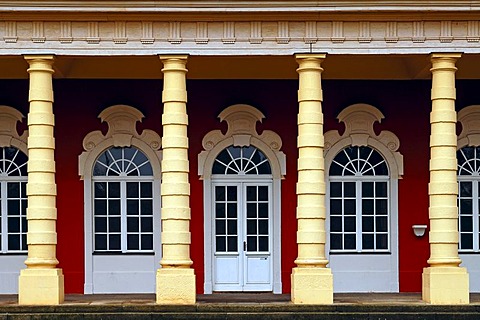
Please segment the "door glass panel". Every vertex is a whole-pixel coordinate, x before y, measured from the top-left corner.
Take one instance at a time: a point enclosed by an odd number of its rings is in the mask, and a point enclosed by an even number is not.
[[[259,251],[261,252],[265,252],[269,251],[268,244],[268,237],[266,236],[262,236],[260,237],[259,238]]]
[[[247,252],[263,251],[269,251],[269,244],[268,240],[269,230],[269,219],[268,186],[246,186],[247,202],[247,222],[246,220],[247,228],[246,227],[247,235]]]
[[[215,202],[215,230],[216,252],[238,252],[238,232],[237,209],[238,205],[237,198],[237,186],[215,186],[215,196],[214,194]]]
[[[230,252],[237,252],[238,250],[238,246],[237,237],[235,236],[228,236],[228,246],[227,251]]]
[[[237,216],[237,204],[236,202],[234,203],[228,203],[227,206],[227,218],[236,218]]]

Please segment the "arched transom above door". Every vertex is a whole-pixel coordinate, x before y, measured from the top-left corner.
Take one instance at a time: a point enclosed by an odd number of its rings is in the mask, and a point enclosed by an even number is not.
[[[260,135],[256,130],[256,122],[262,122],[264,116],[259,110],[249,105],[239,104],[228,107],[218,115],[220,121],[226,121],[228,126],[227,132],[223,134],[220,129],[211,131],[205,135],[202,141],[203,150],[198,157],[199,164],[198,173],[202,178],[209,178],[212,174],[212,169],[218,156],[222,152],[229,152],[225,149],[230,146],[239,147],[248,147],[252,145],[257,147],[269,159],[273,178],[282,178],[286,172],[286,163],[285,154],[281,151],[282,141],[279,135],[270,130],[264,130]]]

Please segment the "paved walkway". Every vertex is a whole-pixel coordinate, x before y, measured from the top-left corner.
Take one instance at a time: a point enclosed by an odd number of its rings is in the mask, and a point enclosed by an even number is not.
[[[421,300],[421,295],[417,293],[375,294],[335,294],[333,305],[295,305],[290,302],[290,295],[274,295],[270,293],[218,293],[210,295],[198,295],[198,302],[194,305],[159,305],[155,303],[155,294],[105,295],[67,295],[65,303],[58,306],[18,306],[16,295],[0,295],[0,320],[114,320],[118,319],[125,320],[206,320],[320,320],[474,320],[480,320],[480,294],[475,294],[471,296],[472,303],[464,306],[436,306],[427,304]]]
[[[420,293],[340,293],[334,295],[334,305],[389,305],[429,305],[422,301]],[[155,294],[98,294],[94,295],[72,294],[66,294],[64,305],[68,306],[91,305],[155,305]],[[216,293],[209,295],[197,295],[197,304],[265,304],[286,305],[291,304],[289,294],[276,295],[269,293]],[[17,305],[17,295],[0,295],[0,306],[12,306]],[[470,295],[471,305],[480,306],[480,293],[474,293]]]

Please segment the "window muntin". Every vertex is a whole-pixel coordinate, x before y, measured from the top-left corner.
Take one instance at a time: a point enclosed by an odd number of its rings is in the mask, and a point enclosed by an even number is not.
[[[369,147],[348,147],[340,151],[333,160],[329,173],[330,177],[330,252],[389,252],[390,248],[389,241],[390,230],[389,197],[389,183],[388,168],[384,159],[377,151]]]
[[[233,253],[237,253],[243,249],[238,247],[239,237],[244,241],[244,246],[243,251],[247,253],[267,253],[270,249],[269,239],[270,233],[270,193],[269,186],[264,184],[255,185],[250,183],[242,186],[242,182],[237,184],[217,185],[214,186],[215,214],[215,254]]]
[[[480,221],[479,212],[480,202],[479,194],[480,172],[480,147],[464,147],[457,151],[458,167],[459,192],[458,197],[459,219],[459,251],[464,252],[480,252]]]
[[[245,236],[244,251],[251,253],[269,252],[269,191],[268,186],[260,185],[250,185],[240,188],[240,185],[218,185],[214,187],[215,215],[215,247],[216,253],[234,253],[239,251],[238,242],[239,232],[243,232]],[[233,175],[248,176],[242,179],[251,179],[257,176],[272,175],[271,167],[267,157],[257,148],[253,146],[243,147],[230,146],[219,153],[213,165],[212,172],[217,179],[227,178]],[[245,220],[240,223],[244,231],[238,231],[240,218]],[[243,212],[240,217],[239,211]]]
[[[257,186],[253,185],[248,185],[246,188],[246,235],[247,239],[246,248],[246,252],[269,252],[269,193],[268,186],[264,185]]]
[[[112,147],[99,156],[94,166],[93,189],[93,204],[94,220],[93,224],[94,234],[94,251],[98,253],[115,252],[121,253],[136,252],[153,252],[153,171],[150,163],[144,153],[135,147]]]
[[[26,193],[27,173],[27,164],[28,158],[23,152],[14,147],[5,147],[0,149],[0,253],[25,253],[27,250],[27,243],[26,239],[27,231],[27,221],[26,217],[27,209],[27,197]]]
[[[215,234],[216,252],[225,252],[234,253],[238,252],[238,195],[237,186],[226,186],[223,185],[219,186],[215,186]]]
[[[257,148],[252,146],[244,147],[240,147],[230,146],[219,153],[213,165],[212,174],[235,175],[257,175],[270,174],[272,173],[270,164],[267,157]]]

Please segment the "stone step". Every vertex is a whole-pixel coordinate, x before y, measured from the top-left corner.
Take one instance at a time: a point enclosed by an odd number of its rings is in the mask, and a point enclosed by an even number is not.
[[[127,320],[142,319],[156,320],[198,319],[293,319],[303,320],[312,319],[339,320],[407,320],[413,319],[438,320],[480,320],[480,305],[452,306],[408,305],[335,305],[325,306],[295,305],[283,303],[244,303],[214,304],[206,303],[189,306],[133,305],[71,305],[49,306],[0,306],[0,320],[35,320],[40,319],[57,320],[98,320],[123,319]]]

